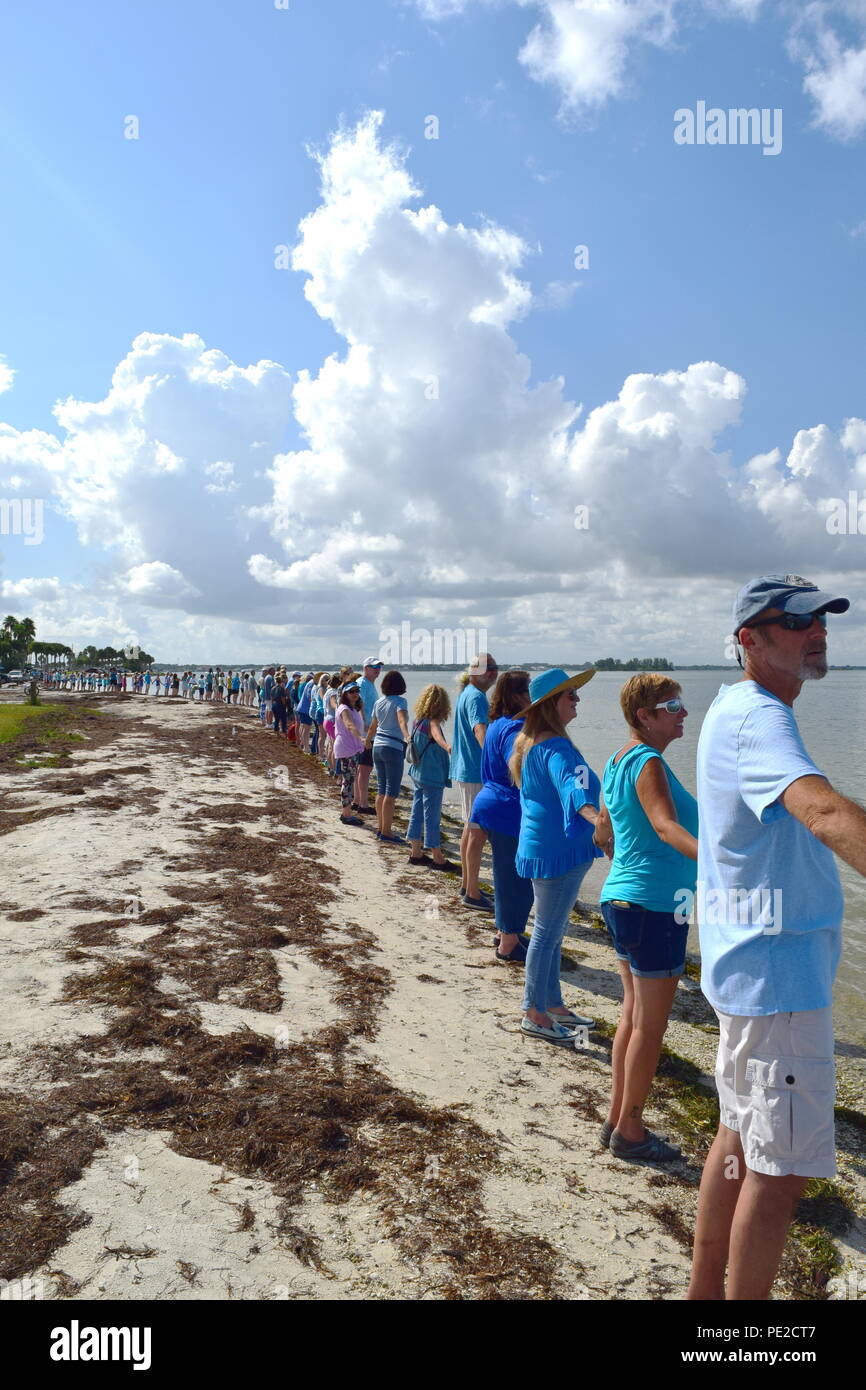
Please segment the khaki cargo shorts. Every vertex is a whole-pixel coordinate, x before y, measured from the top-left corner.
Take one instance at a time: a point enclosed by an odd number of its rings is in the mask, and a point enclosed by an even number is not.
[[[474,802],[482,787],[482,783],[455,782],[455,786],[459,796],[462,816],[464,824],[471,821]]]
[[[718,1013],[720,1037],[715,1074],[723,1124],[739,1133],[747,1169],[774,1176],[832,1177],[836,1173],[834,1120],[835,1076],[832,1012],[829,1006],[824,1009],[750,1017]]]

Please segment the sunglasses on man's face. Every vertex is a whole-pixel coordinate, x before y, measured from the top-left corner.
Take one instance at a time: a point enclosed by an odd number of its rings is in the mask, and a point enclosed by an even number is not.
[[[788,631],[804,631],[810,628],[816,620],[826,629],[827,623],[827,610],[823,608],[814,612],[804,614],[784,613],[779,616],[760,620],[746,625],[751,628],[773,625],[778,625]]]
[[[685,705],[681,697],[675,697],[654,706],[654,710],[665,710],[670,713],[674,714],[682,710]]]

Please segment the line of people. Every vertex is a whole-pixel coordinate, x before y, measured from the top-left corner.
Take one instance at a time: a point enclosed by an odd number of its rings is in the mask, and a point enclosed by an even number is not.
[[[594,670],[505,671],[486,653],[462,677],[449,741],[450,697],[441,685],[425,687],[410,720],[403,676],[374,658],[332,674],[268,669],[254,683],[263,723],[322,761],[339,783],[341,821],[357,828],[375,814],[378,841],[407,848],[413,866],[458,871],[442,854],[440,824],[443,788],[454,785],[461,804],[460,899],[467,908],[495,915],[497,961],[525,968],[522,1027],[525,1037],[572,1049],[592,1023],[564,1004],[560,979],[560,948],[585,875],[598,857],[611,860],[600,902],[623,987],[623,1004],[613,1044],[610,1103],[599,1141],[618,1159],[665,1164],[680,1156],[677,1148],[648,1130],[642,1119],[685,955],[689,910],[699,888],[702,988],[720,1023],[716,1075],[722,1117],[703,1170],[689,1299],[766,1299],[773,1283],[796,1201],[810,1177],[831,1178],[835,1172],[832,986],[840,955],[844,903],[833,851],[866,878],[866,811],[833,789],[804,747],[792,709],[804,682],[827,674],[827,614],[846,612],[850,602],[794,575],[764,575],[743,586],[734,603],[734,635],[744,678],[722,688],[703,720],[697,755],[697,800],[683,787],[664,757],[688,718],[681,687],[669,674],[638,673],[619,692],[627,736],[598,777],[566,732]],[[414,793],[406,839],[393,832],[394,805],[407,759]],[[480,891],[481,856],[489,840],[493,869],[493,898]],[[377,773],[376,809],[367,805],[372,767]],[[768,919],[766,904],[778,900],[785,912]]]
[[[866,878],[866,810],[834,789],[806,751],[792,709],[804,683],[827,675],[827,615],[845,613],[850,601],[795,575],[762,575],[743,586],[733,604],[733,635],[743,676],[735,685],[723,685],[703,721],[697,752],[697,800],[683,787],[663,755],[682,734],[687,711],[679,684],[668,674],[642,673],[628,679],[619,694],[628,736],[597,777],[566,733],[591,670],[570,677],[564,670],[499,675],[490,656],[475,666],[457,702],[451,764],[465,813],[461,852],[464,904],[487,909],[476,880],[485,836],[491,842],[499,958],[525,964],[523,1032],[557,1046],[573,1046],[580,1020],[561,1001],[559,948],[582,881],[594,858],[606,854],[612,862],[601,892],[601,909],[616,955],[625,997],[613,1044],[611,1099],[599,1141],[618,1158],[663,1164],[680,1156],[675,1146],[648,1130],[642,1118],[685,956],[690,904],[699,903],[702,989],[720,1024],[715,1074],[720,1106],[720,1125],[702,1172],[689,1299],[744,1300],[769,1298],[794,1210],[809,1178],[832,1178],[835,1167],[833,983],[841,952],[844,901],[833,851]],[[528,947],[523,929],[533,904],[535,916]]]
[[[678,978],[684,969],[687,923],[675,921],[675,891],[695,885],[697,806],[661,758],[670,740],[681,736],[685,712],[678,684],[665,675],[640,674],[626,683],[621,698],[630,738],[605,769],[605,802],[598,777],[566,734],[580,699],[577,691],[596,674],[591,670],[572,676],[557,668],[531,678],[524,669],[501,672],[490,654],[483,654],[461,678],[451,743],[444,729],[452,715],[449,694],[440,684],[427,685],[416,701],[411,724],[403,675],[369,656],[360,672],[345,667],[339,673],[265,671],[261,715],[279,736],[292,737],[302,751],[319,758],[339,784],[342,824],[358,827],[375,814],[378,841],[407,848],[410,865],[460,874],[460,902],[471,909],[495,914],[494,952],[499,963],[525,966],[522,1030],[529,1038],[571,1048],[593,1022],[565,1005],[560,982],[560,948],[583,881],[595,858],[622,848],[603,895],[602,910],[616,950],[626,1000],[614,1044],[612,1096],[602,1140],[617,1157],[657,1162],[679,1158],[679,1150],[645,1129],[642,1118]],[[441,814],[444,789],[455,786],[463,815],[460,866],[447,860],[441,848]],[[407,763],[414,794],[405,838],[393,830],[393,815]],[[492,900],[478,887],[483,851],[489,840],[495,886]],[[371,765],[378,781],[375,808],[367,804]]]

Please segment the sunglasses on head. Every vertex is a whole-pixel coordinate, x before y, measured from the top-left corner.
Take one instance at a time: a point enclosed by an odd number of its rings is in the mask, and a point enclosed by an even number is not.
[[[663,709],[670,713],[676,713],[683,709],[684,703],[682,697],[674,697],[657,705],[653,708],[658,711]]]
[[[804,614],[784,613],[779,616],[760,620],[746,625],[751,628],[773,625],[778,625],[789,631],[804,631],[811,627],[816,619],[825,629],[827,625],[827,609],[823,608],[813,612]]]

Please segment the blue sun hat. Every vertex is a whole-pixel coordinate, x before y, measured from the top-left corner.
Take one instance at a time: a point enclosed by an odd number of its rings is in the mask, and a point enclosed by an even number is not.
[[[586,684],[596,673],[594,667],[570,677],[563,668],[552,668],[537,675],[530,681],[529,690],[532,703],[521,714],[536,706],[543,700],[551,696],[561,694],[568,690],[577,689]]]

